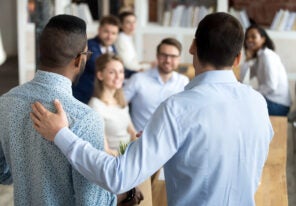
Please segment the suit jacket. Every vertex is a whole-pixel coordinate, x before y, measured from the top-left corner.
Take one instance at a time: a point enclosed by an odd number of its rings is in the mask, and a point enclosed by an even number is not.
[[[88,40],[88,50],[92,51],[93,53],[90,59],[86,62],[85,69],[80,78],[77,84],[72,87],[74,97],[84,103],[87,104],[93,94],[94,90],[95,67],[95,62],[98,57],[103,54],[101,50],[101,41],[98,36]],[[113,50],[116,54],[117,52],[114,45],[112,45]]]

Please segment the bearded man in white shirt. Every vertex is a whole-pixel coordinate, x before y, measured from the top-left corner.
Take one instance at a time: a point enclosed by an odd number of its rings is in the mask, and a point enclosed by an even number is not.
[[[161,41],[157,47],[156,54],[157,52],[157,61],[158,63],[157,67],[146,71],[135,74],[128,80],[124,86],[124,92],[126,101],[130,103],[131,107],[131,117],[135,127],[137,131],[142,131],[147,123],[151,116],[159,105],[165,100],[172,95],[182,91],[189,81],[188,77],[177,72],[176,71],[179,65],[182,48],[181,43],[177,40],[173,38],[166,38]]]

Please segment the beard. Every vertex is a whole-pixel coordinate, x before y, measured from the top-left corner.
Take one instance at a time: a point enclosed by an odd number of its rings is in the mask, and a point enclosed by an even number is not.
[[[82,61],[80,67],[79,72],[76,76],[73,82],[73,85],[76,86],[77,86],[78,83],[80,78],[84,71],[86,63],[86,61],[82,59]]]
[[[176,70],[178,68],[166,68],[166,66],[164,65],[159,65],[158,68],[160,73],[165,74],[169,74]]]

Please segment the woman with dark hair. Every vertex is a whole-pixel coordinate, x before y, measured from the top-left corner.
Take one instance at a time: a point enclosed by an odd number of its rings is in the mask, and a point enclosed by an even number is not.
[[[258,25],[254,24],[249,27],[246,31],[244,44],[245,54],[245,62],[241,67],[241,72],[240,77],[243,82],[245,78],[249,78],[247,74],[250,68],[250,78],[256,77],[258,81],[258,86],[257,90],[265,97],[268,107],[269,115],[284,116],[288,114],[290,108],[291,102],[291,98],[289,90],[289,86],[286,71],[284,66],[279,56],[275,52],[275,47],[273,42],[270,38],[265,30]]]
[[[122,59],[124,64],[125,70],[125,78],[128,78],[133,74],[139,71],[143,71],[151,68],[154,64],[152,63],[144,63],[139,61],[137,53],[140,51],[136,51],[136,49],[134,43],[134,39],[133,39],[136,27],[136,17],[134,13],[129,11],[125,11],[121,13],[120,12],[119,18],[121,25],[121,31],[118,36],[117,40],[115,44],[118,54]]]

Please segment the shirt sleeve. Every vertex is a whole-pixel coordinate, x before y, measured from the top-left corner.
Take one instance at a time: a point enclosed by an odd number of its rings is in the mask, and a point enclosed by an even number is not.
[[[254,65],[255,61],[252,59],[250,60],[249,60],[243,63],[240,67],[240,81],[243,82],[247,81],[248,82],[250,78],[251,78],[255,75],[251,76],[247,76],[247,74],[250,74],[250,70],[253,65]]]
[[[260,69],[263,75],[262,74],[262,78],[264,78],[264,81],[261,81],[261,83],[258,90],[261,94],[265,94],[266,95],[270,93],[272,93],[278,88],[279,80],[278,76],[279,66],[278,62],[276,61],[277,59],[270,58],[269,56],[263,56],[262,61],[260,65]]]
[[[12,176],[8,165],[6,161],[2,147],[1,142],[0,143],[0,184],[9,185],[7,184],[12,184],[13,180],[12,182]]]
[[[137,74],[134,75],[130,78],[128,79],[124,85],[123,89],[125,98],[128,103],[131,102],[131,101],[135,95],[136,95],[138,86],[137,83]]]
[[[75,196],[75,200],[76,205],[88,205],[86,206],[94,205],[92,206],[99,205],[111,205],[116,204],[116,196],[107,191],[100,187],[90,182],[85,178],[83,178],[79,172],[72,167],[72,177],[73,185]],[[93,147],[99,150],[103,150],[104,146],[103,126],[103,122],[97,113],[91,112],[75,124],[76,126],[72,128],[82,140],[89,142]]]
[[[109,155],[102,151],[98,150],[88,143],[79,138],[72,132],[69,129],[65,128],[58,132],[55,138],[55,143],[66,156],[75,169],[76,169],[88,179],[103,187],[104,188],[117,194],[127,191],[144,181],[150,176],[164,165],[177,151],[181,144],[177,137],[180,137],[179,128],[175,117],[167,105],[162,104],[155,112],[145,128],[141,137],[137,140],[131,143],[127,148],[125,152],[122,156],[114,157]]]
[[[118,54],[122,59],[124,63],[124,67],[125,67],[130,70],[134,71],[138,71],[141,69],[147,70],[148,69],[152,66],[151,65],[146,63],[139,63],[139,61],[137,55],[137,51],[136,51],[134,46],[131,42],[122,40],[119,36],[117,43],[116,41],[116,47]]]

